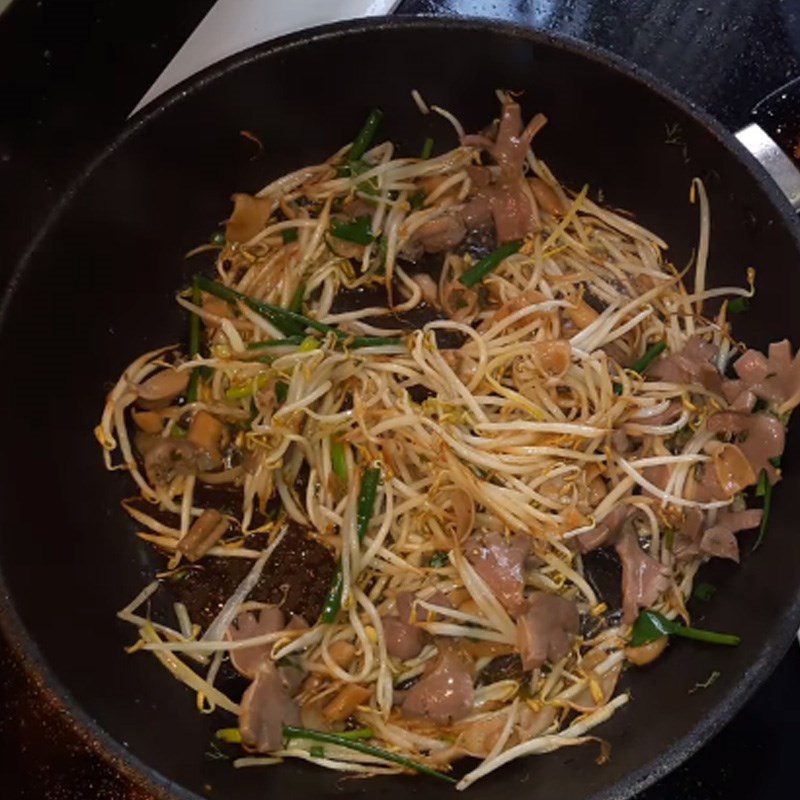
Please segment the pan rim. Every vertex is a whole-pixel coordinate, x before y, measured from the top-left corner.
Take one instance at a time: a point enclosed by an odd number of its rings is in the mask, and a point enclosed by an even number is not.
[[[571,37],[486,18],[422,15],[414,16],[388,16],[346,21],[304,30],[254,46],[210,66],[182,82],[127,121],[117,136],[86,164],[52,207],[38,231],[19,257],[0,302],[0,335],[19,283],[31,259],[67,207],[97,169],[141,129],[153,123],[171,107],[213,81],[248,64],[313,44],[388,29],[409,31],[438,29],[491,32],[543,46],[563,50],[616,72],[645,87],[697,121],[742,164],[769,199],[776,214],[800,251],[800,221],[781,191],[745,147],[718,120],[677,91],[669,87],[647,71],[601,47]],[[157,797],[175,800],[202,800],[201,796],[173,781],[126,749],[78,703],[56,675],[22,621],[6,583],[0,563],[0,631],[40,687],[86,743],[136,785]],[[792,643],[800,621],[800,591],[775,626],[775,632],[754,663],[703,718],[700,723],[656,757],[585,800],[626,800],[662,778],[705,745],[734,715],[769,676]]]

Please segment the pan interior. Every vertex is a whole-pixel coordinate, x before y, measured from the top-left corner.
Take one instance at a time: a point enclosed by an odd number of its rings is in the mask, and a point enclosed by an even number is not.
[[[125,475],[105,473],[92,432],[111,379],[140,352],[184,338],[186,322],[174,303],[174,293],[203,261],[187,265],[182,254],[206,239],[228,212],[231,191],[255,191],[273,177],[325,157],[350,139],[372,106],[385,110],[385,133],[402,153],[416,154],[427,135],[441,148],[456,145],[453,129],[437,115],[422,117],[409,96],[412,89],[458,115],[467,130],[477,130],[496,114],[495,88],[522,91],[526,117],[542,110],[551,121],[536,141],[537,151],[564,183],[578,190],[586,182],[612,206],[628,209],[669,242],[672,262],[682,266],[689,258],[697,236],[697,214],[687,201],[691,177],[704,177],[712,203],[711,285],[742,283],[747,266],[758,268],[758,295],[736,332],[756,346],[785,336],[800,343],[800,320],[790,300],[800,295],[797,240],[769,193],[707,126],[636,79],[573,48],[494,27],[438,21],[411,22],[362,26],[251,53],[150,118],[107,154],[57,216],[33,251],[0,329],[0,362],[7,381],[0,506],[0,565],[12,603],[48,668],[78,706],[153,772],[195,794],[242,798],[289,792],[321,797],[377,791],[386,799],[437,796],[441,789],[424,778],[340,782],[336,775],[295,763],[262,770],[239,770],[206,756],[212,730],[230,722],[197,714],[193,695],[180,687],[150,658],[124,655],[132,634],[113,614],[135,595],[161,562],[131,534],[135,530],[118,505],[132,489]],[[793,529],[790,498],[798,492],[797,435],[791,432],[767,543],[738,568],[714,564],[718,595],[701,611],[704,626],[741,634],[742,646],[731,650],[679,643],[653,668],[627,673],[634,700],[598,732],[614,746],[610,763],[597,767],[591,746],[513,763],[470,790],[474,795],[498,797],[504,790],[535,792],[538,800],[625,797],[679,761],[720,724],[781,655],[798,608],[800,542]],[[252,148],[238,134],[245,128],[264,142],[264,155],[251,161]],[[722,675],[708,690],[689,693],[715,669]]]

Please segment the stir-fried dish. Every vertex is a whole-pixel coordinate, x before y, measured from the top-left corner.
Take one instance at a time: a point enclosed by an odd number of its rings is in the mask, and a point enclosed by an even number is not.
[[[739,559],[740,541],[763,538],[791,411],[800,399],[800,363],[786,340],[771,345],[766,355],[734,340],[728,318],[753,296],[754,271],[742,276],[742,286],[707,288],[710,213],[703,184],[694,180],[689,198],[700,208],[699,243],[691,266],[681,271],[665,258],[666,243],[631,219],[563,187],[530,147],[546,120],[540,113],[525,126],[519,104],[501,92],[501,117],[478,135],[465,135],[457,118],[413,95],[422,112],[444,115],[457,131],[458,146],[437,156],[430,140],[411,156],[376,138],[382,114],[373,111],[357,138],[325,161],[280,177],[254,195],[238,194],[224,232],[196,251],[216,258],[176,299],[190,317],[187,341],[143,354],[129,365],[109,395],[96,433],[108,468],[128,471],[140,493],[123,504],[145,539],[167,557],[163,569],[118,616],[139,629],[132,651],[147,651],[196,694],[200,712],[228,714],[216,739],[240,749],[237,767],[300,758],[333,770],[370,775],[415,771],[453,783],[453,764],[467,756],[456,786],[465,787],[513,759],[597,740],[587,734],[630,700],[617,686],[623,666],[656,660],[673,634],[733,646],[736,635],[694,629],[686,606],[697,570],[708,558]],[[619,592],[600,596],[587,566],[600,549],[621,571]]]

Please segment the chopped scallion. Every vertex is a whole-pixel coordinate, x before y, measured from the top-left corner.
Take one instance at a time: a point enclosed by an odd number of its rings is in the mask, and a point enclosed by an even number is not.
[[[374,241],[374,237],[371,230],[371,218],[366,215],[360,217],[353,222],[343,222],[339,220],[333,220],[331,227],[331,234],[335,237],[339,239],[362,245],[367,245]]]
[[[400,339],[393,337],[354,337],[347,333],[293,311],[256,300],[208,278],[204,276],[196,276],[200,289],[230,302],[243,302],[255,311],[273,322],[277,328],[293,340],[298,335],[301,342],[306,340],[302,335],[305,329],[310,328],[324,334],[332,334],[346,346],[353,348],[400,344]]]
[[[332,470],[344,487],[346,487],[348,478],[348,471],[345,450],[345,446],[340,439],[336,437],[332,437],[330,442]]]
[[[369,114],[363,126],[357,135],[350,149],[347,154],[347,160],[350,162],[359,161],[370,147],[375,138],[378,129],[383,119],[383,112],[379,109],[373,109]]]
[[[409,196],[408,201],[410,206],[412,210],[418,210],[423,207],[426,195],[422,190],[416,192]]]
[[[364,471],[357,503],[357,532],[359,541],[363,540],[369,525],[372,515],[381,474],[381,470],[375,466]],[[340,564],[335,575],[333,583],[323,604],[323,609],[320,617],[323,622],[330,623],[335,621],[341,608],[343,588],[343,577],[342,568]]]
[[[755,490],[756,497],[763,497],[766,495],[769,485],[769,480],[767,476],[766,470],[761,470]]]
[[[251,342],[246,345],[248,350],[258,350],[264,348],[268,348],[288,346],[298,346],[302,344],[306,337],[300,335],[279,339],[267,340],[255,342]]]
[[[366,727],[364,728],[360,728],[347,731],[339,732],[338,735],[345,739],[352,740],[366,739],[374,737],[374,731],[370,728]]]
[[[728,304],[728,314],[739,314],[749,309],[749,300],[745,297],[739,296],[730,300]]]
[[[303,302],[305,298],[306,287],[305,283],[301,281],[298,285],[293,295],[289,305],[289,310],[295,313],[301,313]]]
[[[637,360],[631,368],[635,372],[642,374],[650,365],[667,347],[666,342],[661,341],[656,343],[647,349],[643,356]]]
[[[686,626],[674,620],[669,619],[654,611],[647,609],[640,613],[634,624],[629,646],[636,647],[643,645],[667,635],[672,635],[713,644],[733,646],[740,644],[739,636],[708,631]]]
[[[283,733],[286,740],[301,739],[316,742],[332,744],[377,757],[406,768],[452,784],[456,783],[455,779],[431,768],[393,752],[388,751],[348,738],[343,735],[285,725]]]
[[[254,392],[264,387],[268,382],[270,377],[266,372],[258,375],[253,379],[242,385],[229,388],[225,394],[227,400],[237,400],[246,398],[252,396]]]
[[[502,245],[464,273],[459,279],[462,284],[468,288],[470,288],[481,281],[485,276],[495,269],[507,258],[511,255],[519,251],[522,245],[522,241],[515,241]]]
[[[703,602],[709,602],[717,590],[715,585],[708,583],[700,583],[694,588],[693,595],[695,598]]]
[[[257,300],[202,275],[198,275],[195,279],[201,290],[234,304],[241,301],[250,308],[268,319],[283,333],[288,336],[303,334],[305,318],[283,309]]]

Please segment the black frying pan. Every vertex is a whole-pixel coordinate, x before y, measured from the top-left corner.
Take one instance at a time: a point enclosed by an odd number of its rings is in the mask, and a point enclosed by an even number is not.
[[[458,114],[468,129],[477,130],[496,114],[495,88],[523,89],[525,114],[544,111],[552,121],[536,140],[537,149],[562,180],[574,188],[588,182],[613,205],[629,209],[672,244],[672,261],[686,263],[697,237],[697,212],[687,202],[691,177],[705,179],[712,205],[711,284],[741,283],[747,266],[758,266],[758,296],[736,331],[757,347],[785,336],[800,344],[795,301],[800,294],[800,227],[785,199],[741,146],[714,121],[630,66],[582,44],[486,22],[398,18],[329,27],[256,48],[205,71],[127,127],[67,192],[23,258],[1,308],[0,359],[5,398],[0,483],[0,576],[3,628],[85,730],[154,794],[187,798],[205,795],[229,798],[328,796],[374,792],[386,800],[439,796],[447,790],[425,779],[398,778],[340,782],[334,774],[301,764],[243,771],[203,757],[217,720],[198,716],[192,695],[180,687],[151,658],[123,654],[132,632],[113,617],[163,562],[135,538],[118,502],[132,489],[125,477],[104,472],[92,431],[110,380],[139,352],[184,336],[185,322],[174,306],[173,292],[186,282],[189,268],[181,257],[227,215],[232,190],[254,191],[274,176],[322,158],[350,139],[370,107],[381,106],[386,114],[385,133],[405,152],[417,152],[425,135],[451,147],[456,140],[444,120],[421,117],[408,96],[412,88]],[[711,603],[695,611],[706,627],[740,633],[740,647],[724,649],[679,642],[652,668],[625,673],[634,700],[598,731],[614,745],[610,763],[595,766],[596,749],[587,746],[514,763],[468,790],[476,798],[527,794],[540,800],[627,798],[681,762],[725,723],[777,663],[800,623],[800,546],[793,503],[800,490],[797,434],[791,433],[766,544],[739,567],[717,563],[707,572],[720,589]],[[241,128],[258,133],[265,145],[264,157],[249,162],[238,139]],[[722,674],[707,690],[689,692],[715,669]]]

